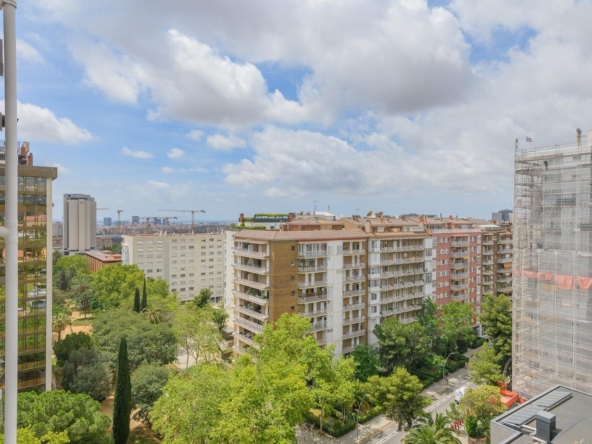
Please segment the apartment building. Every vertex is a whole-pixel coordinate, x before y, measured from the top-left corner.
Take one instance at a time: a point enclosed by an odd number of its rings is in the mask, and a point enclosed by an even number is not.
[[[19,149],[18,184],[19,211],[18,220],[18,271],[19,330],[18,347],[18,390],[51,390],[52,378],[52,315],[51,311],[52,299],[52,198],[52,181],[57,178],[57,168],[33,166],[32,155],[28,155],[28,143],[23,143]],[[0,225],[3,224],[5,207],[4,178],[4,147],[0,152]],[[4,310],[0,314],[0,362],[4,362]],[[5,282],[4,252],[0,258],[0,285],[4,288]],[[4,238],[0,238],[0,252],[5,250]],[[3,373],[0,377],[0,390],[4,389]]]
[[[240,352],[254,345],[253,336],[262,331],[264,323],[276,321],[283,313],[296,313],[311,320],[311,331],[321,345],[333,343],[337,355],[350,353],[360,343],[377,343],[371,329],[388,317],[396,317],[402,322],[414,321],[426,292],[426,270],[431,269],[431,256],[426,267],[425,255],[426,241],[431,254],[431,238],[421,227],[410,228],[394,220],[369,221],[358,218],[335,221],[312,217],[307,217],[285,224],[280,231],[246,230],[237,232],[234,237],[234,304],[235,350]]]
[[[64,204],[63,209],[64,213],[63,230],[63,248],[65,254],[70,254],[83,253],[88,250],[97,248],[96,239],[96,202],[90,195],[76,194],[64,194]]]
[[[123,236],[122,247],[122,264],[135,264],[145,272],[146,278],[162,278],[169,283],[170,292],[177,292],[177,297],[182,301],[191,301],[204,288],[209,288],[212,292],[212,302],[220,302],[224,296],[224,246],[225,234],[198,233],[194,234],[151,235]]]
[[[591,167],[592,145],[592,130],[583,138],[578,129],[575,142],[547,147],[519,147],[516,140],[515,163],[513,309],[513,388],[526,396],[532,396],[557,384],[576,390],[592,393],[592,292],[592,172]]]

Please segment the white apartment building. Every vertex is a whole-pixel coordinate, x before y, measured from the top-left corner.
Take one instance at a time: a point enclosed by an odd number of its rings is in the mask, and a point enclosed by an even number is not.
[[[151,235],[123,236],[122,247],[122,263],[136,265],[145,272],[146,278],[162,278],[169,283],[170,292],[177,292],[177,297],[182,301],[191,301],[204,288],[209,288],[212,292],[212,302],[220,302],[224,299],[225,255],[225,233],[214,234],[202,233],[193,234]]]
[[[90,195],[76,194],[64,194],[64,204],[63,209],[64,213],[63,230],[63,246],[64,252],[76,253],[78,252],[83,253],[88,250],[96,248],[96,202]]]

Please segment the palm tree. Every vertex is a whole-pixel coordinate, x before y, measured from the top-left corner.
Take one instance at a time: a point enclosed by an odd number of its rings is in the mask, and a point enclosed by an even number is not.
[[[89,288],[90,284],[90,278],[87,276],[81,275],[83,276],[78,276],[73,278],[71,282],[71,288],[76,294],[80,294],[84,292]]]
[[[161,309],[151,306],[147,306],[143,311],[142,309],[142,314],[146,320],[147,320],[152,324],[157,324],[161,322],[163,317],[163,314]]]
[[[72,333],[72,324],[70,316],[66,313],[62,312],[57,314],[53,316],[52,321],[52,328],[54,332],[57,332],[58,336],[58,343],[61,339],[61,333],[65,330],[68,325]]]
[[[460,444],[461,442],[458,438],[454,436],[455,431],[451,427],[452,420],[443,414],[437,413],[434,419],[431,415],[427,415],[419,420],[419,424],[412,428],[408,436],[404,438],[404,444]]]

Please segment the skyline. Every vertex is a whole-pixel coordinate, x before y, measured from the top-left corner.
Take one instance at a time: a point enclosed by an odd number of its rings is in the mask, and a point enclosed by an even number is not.
[[[522,2],[387,0],[372,2],[291,1],[279,3],[260,0],[238,5],[228,0],[213,2],[178,1],[163,8],[160,2],[131,0],[123,4],[111,1],[22,0],[17,11],[18,58],[19,141],[30,141],[37,165],[57,166],[60,174],[54,184],[55,216],[62,215],[63,193],[90,194],[105,211],[98,220],[124,208],[123,218],[159,214],[157,208],[206,209],[203,220],[235,220],[240,213],[312,211],[314,199],[320,212],[329,206],[336,215],[383,211],[387,214],[426,213],[488,218],[493,211],[512,207],[514,138],[532,137],[534,146],[573,141],[576,128],[592,129],[592,89],[588,81],[592,73],[592,32],[585,21],[592,13],[592,1],[553,0],[543,9],[533,0]]]

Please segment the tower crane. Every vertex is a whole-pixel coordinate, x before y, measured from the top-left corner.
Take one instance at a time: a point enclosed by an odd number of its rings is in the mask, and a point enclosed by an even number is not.
[[[177,212],[191,213],[191,233],[194,234],[194,226],[195,222],[194,217],[195,217],[195,213],[204,213],[205,215],[205,210],[164,210],[162,209],[158,211]]]
[[[120,214],[125,210],[117,210],[118,216],[118,235],[121,235],[121,219]]]
[[[145,234],[150,234],[149,231],[150,223],[150,219],[162,219],[166,221],[165,224],[168,225],[170,219],[177,219],[177,217],[175,216],[169,216],[165,217],[161,216],[145,216],[140,218],[146,220],[146,229]]]

